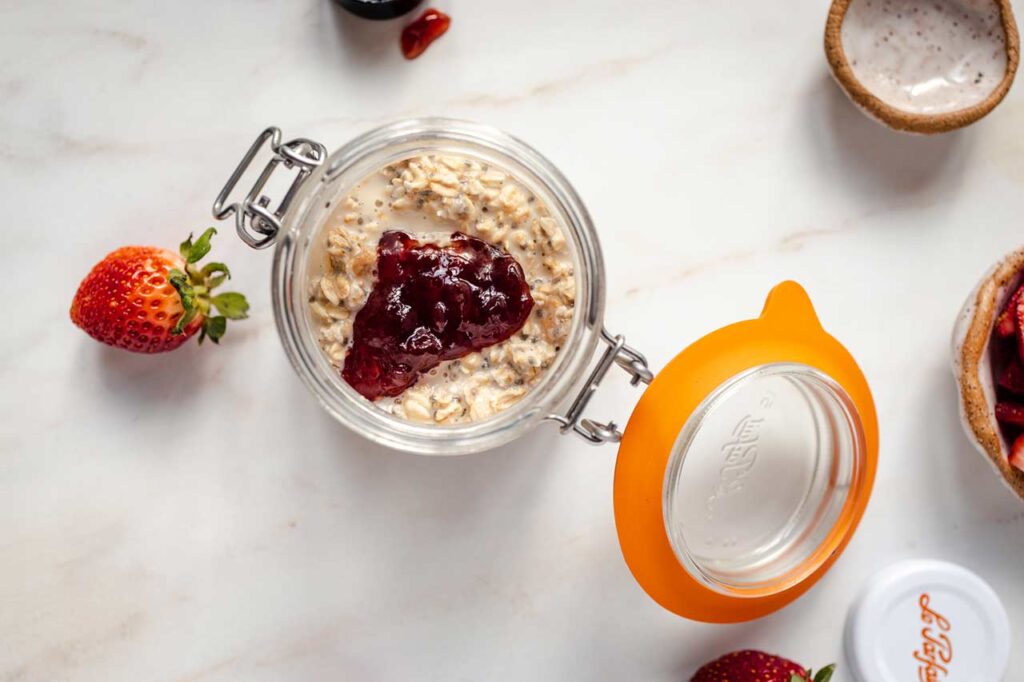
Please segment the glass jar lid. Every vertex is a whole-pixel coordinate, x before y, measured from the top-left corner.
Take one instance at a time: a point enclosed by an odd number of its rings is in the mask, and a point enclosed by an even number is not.
[[[729,622],[753,619],[782,607],[811,587],[846,546],[864,510],[873,480],[877,453],[877,423],[873,403],[864,377],[848,352],[821,328],[805,290],[791,281],[774,288],[760,317],[715,331],[683,351],[656,377],[639,402],[624,432],[615,474],[615,517],[624,555],[637,580],[656,601],[684,617],[713,622]]]

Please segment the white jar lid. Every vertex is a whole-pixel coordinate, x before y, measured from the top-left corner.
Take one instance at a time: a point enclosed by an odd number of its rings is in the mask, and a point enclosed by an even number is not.
[[[955,564],[932,560],[909,560],[888,567],[871,578],[853,606],[846,624],[845,645],[849,668],[858,682],[903,682],[907,680],[935,680],[941,682],[976,682],[1003,679],[1010,651],[1010,627],[1007,614],[995,591],[977,575]]]

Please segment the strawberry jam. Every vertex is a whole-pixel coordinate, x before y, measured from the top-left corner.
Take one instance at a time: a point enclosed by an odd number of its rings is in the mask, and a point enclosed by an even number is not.
[[[402,31],[400,41],[402,52],[406,59],[414,59],[423,53],[428,46],[447,31],[451,21],[449,16],[435,9],[428,9]]]
[[[509,253],[463,233],[453,232],[449,246],[420,242],[399,231],[385,231],[377,247],[377,280],[364,306],[357,313],[353,327],[353,344],[344,361],[342,377],[370,401],[383,396],[397,396],[415,383],[420,375],[444,361],[456,359],[508,339],[523,326],[534,304],[522,267]]]

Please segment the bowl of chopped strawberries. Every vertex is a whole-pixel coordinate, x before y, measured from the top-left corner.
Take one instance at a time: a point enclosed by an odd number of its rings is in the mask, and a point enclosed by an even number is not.
[[[1008,255],[987,273],[968,297],[954,328],[953,345],[953,364],[959,387],[961,417],[968,437],[995,468],[1008,486],[1024,500],[1024,247]]]

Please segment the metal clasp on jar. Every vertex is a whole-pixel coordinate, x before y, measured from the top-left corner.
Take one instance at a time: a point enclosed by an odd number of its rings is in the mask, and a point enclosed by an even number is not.
[[[274,244],[280,232],[282,218],[301,186],[314,170],[324,163],[328,154],[324,145],[304,138],[300,138],[283,143],[280,128],[268,127],[255,140],[215,200],[212,211],[216,220],[224,220],[234,213],[236,220],[236,229],[241,239],[252,248],[262,249]],[[243,200],[224,206],[244,173],[268,140],[273,155]],[[297,173],[285,195],[274,209],[270,208],[272,200],[262,192],[275,169],[282,164],[288,169],[298,168]]]
[[[653,375],[644,356],[626,344],[624,337],[620,335],[612,336],[607,330],[602,328],[601,337],[608,346],[565,415],[549,415],[547,419],[558,422],[563,433],[571,430],[592,444],[598,445],[610,442],[619,442],[623,435],[613,420],[603,423],[581,417],[583,412],[602,381],[612,366],[617,365],[631,375],[630,383],[635,386],[642,382],[648,385],[653,379]]]

